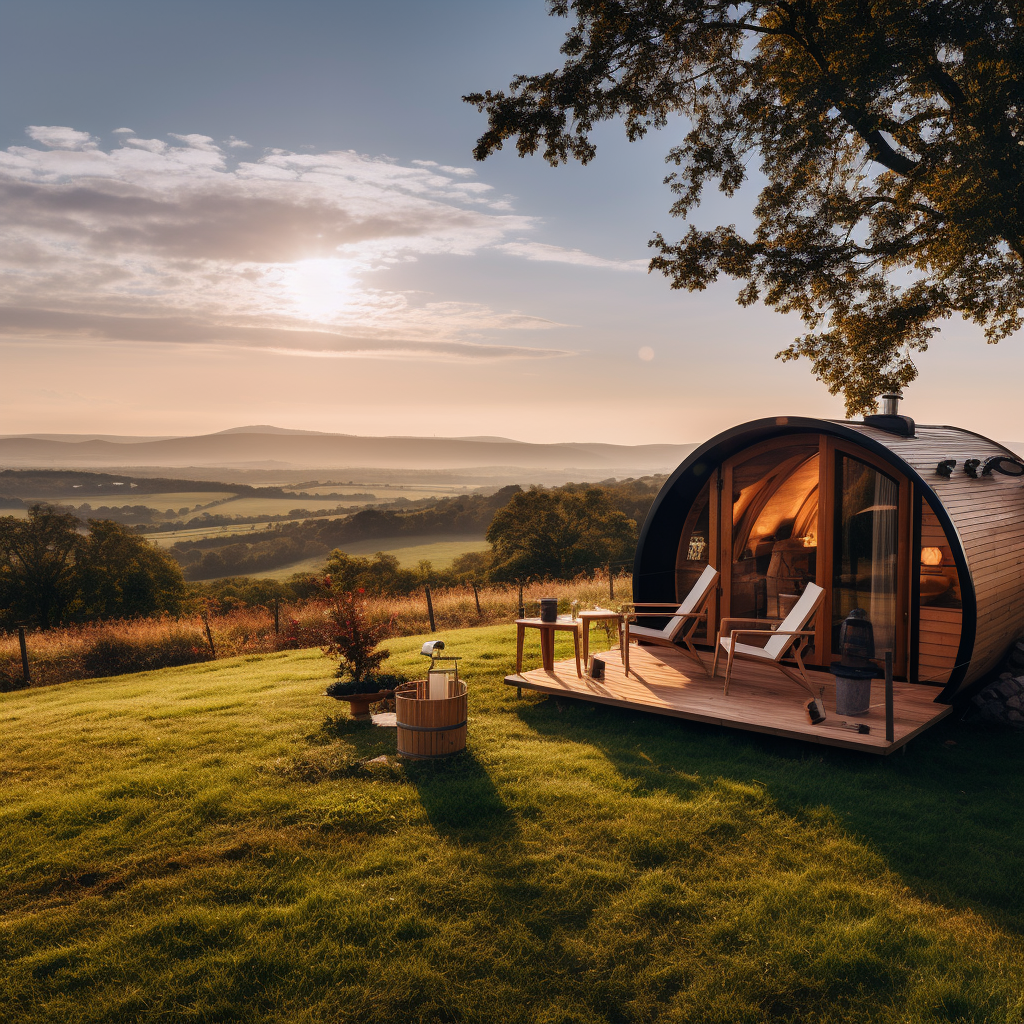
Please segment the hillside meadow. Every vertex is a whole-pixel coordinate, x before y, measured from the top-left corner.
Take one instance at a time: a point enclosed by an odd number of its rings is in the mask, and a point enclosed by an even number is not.
[[[280,604],[276,626],[273,607],[256,605],[235,607],[201,616],[200,612],[174,617],[106,621],[30,632],[26,636],[32,686],[44,686],[119,672],[175,666],[234,656],[252,655],[321,644],[327,604],[317,598]],[[441,630],[513,621],[518,610],[518,592],[514,586],[488,586],[478,589],[479,609],[471,587],[434,588],[432,598],[436,626]],[[419,591],[407,597],[367,596],[363,604],[370,622],[386,623],[391,636],[415,635],[430,629],[425,594]],[[531,615],[537,612],[539,597],[558,594],[562,612],[568,612],[573,599],[584,609],[608,604],[608,578],[558,583],[534,583],[524,588],[524,602]],[[23,674],[18,635],[0,632],[0,692],[21,687]],[[615,591],[623,600],[630,591],[630,576],[623,574],[614,578]]]
[[[478,536],[435,535],[422,537],[372,539],[364,541],[346,542],[340,549],[353,556],[373,556],[379,552],[396,556],[401,568],[415,568],[423,561],[429,561],[435,570],[444,570],[450,568],[455,559],[464,553],[486,551],[491,548],[486,540]],[[252,578],[262,578],[286,580],[295,573],[320,571],[327,559],[325,555],[308,559],[275,569],[252,573]]]
[[[440,634],[463,661],[470,688],[469,750],[444,762],[403,762],[394,758],[394,731],[350,722],[342,704],[320,696],[334,669],[316,650],[287,652],[0,695],[0,768],[3,772],[0,1019],[48,1022],[192,1021],[327,1022],[722,1022],[1017,1022],[1024,1012],[1024,914],[1019,869],[1024,853],[1024,749],[1019,738],[947,722],[914,742],[906,756],[881,759],[529,694],[520,699],[502,681],[514,658],[514,628],[495,626]],[[420,635],[390,641],[391,668],[421,674]]]

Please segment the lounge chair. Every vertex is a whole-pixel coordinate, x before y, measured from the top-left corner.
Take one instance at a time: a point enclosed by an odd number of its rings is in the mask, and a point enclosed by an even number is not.
[[[623,663],[625,674],[629,676],[629,644],[631,639],[657,645],[677,648],[682,643],[707,676],[707,671],[692,641],[692,637],[702,621],[707,619],[706,605],[718,581],[719,571],[709,565],[705,569],[682,603],[677,606],[667,602],[651,603],[629,603],[632,609],[645,609],[642,613],[644,617],[668,617],[669,621],[662,630],[636,625],[626,618],[623,634]],[[655,608],[672,609],[665,611],[648,611]]]
[[[809,582],[803,593],[784,620],[735,618],[723,619],[720,626],[712,676],[716,675],[720,653],[725,650],[728,656],[724,693],[728,694],[734,658],[738,656],[773,665],[786,676],[806,689],[814,697],[818,696],[812,689],[808,681],[801,654],[805,639],[814,636],[814,631],[805,629],[816,613],[824,597],[824,589]],[[741,637],[765,637],[765,629],[733,629],[733,623],[775,624],[763,648],[739,642]],[[791,650],[799,668],[800,676],[781,664],[781,659]]]

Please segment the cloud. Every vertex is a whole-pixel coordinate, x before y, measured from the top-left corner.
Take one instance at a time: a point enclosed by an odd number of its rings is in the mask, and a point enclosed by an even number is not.
[[[232,135],[225,141],[225,144],[232,148],[251,148],[251,145],[246,141],[239,139]]]
[[[185,315],[144,317],[0,306],[0,335],[45,338],[50,341],[81,339],[128,342],[146,342],[182,345],[227,345],[305,357],[347,358],[376,356],[384,358],[413,357],[470,361],[531,357],[550,358],[574,355],[573,351],[431,338],[411,332],[406,336],[354,330],[346,333],[307,329],[300,323],[268,327],[253,321],[218,323],[207,318]],[[520,321],[513,326],[532,326]]]
[[[94,141],[89,133],[62,126],[28,126],[25,133],[34,140],[54,149],[73,150],[92,149],[96,148]]]
[[[612,260],[596,256],[577,249],[568,249],[543,243],[519,241],[500,244],[493,247],[508,254],[535,261],[557,262],[583,266],[635,272],[646,272],[648,268],[648,260]]]
[[[129,129],[118,129],[118,144],[105,150],[88,133],[61,126],[30,126],[28,136],[45,148],[14,146],[0,151],[0,337],[82,344],[103,342],[225,346],[330,358],[508,359],[572,355],[570,348],[521,343],[522,336],[565,326],[523,313],[496,310],[480,303],[433,301],[387,288],[387,270],[403,262],[442,254],[471,256],[490,247],[521,257],[620,269],[642,268],[540,243],[506,241],[536,227],[535,219],[518,214],[471,170],[421,160],[406,164],[347,151],[297,153],[276,148],[255,159],[239,159],[241,141],[231,136],[222,148],[208,135],[181,133],[162,139],[139,138]]]
[[[113,130],[113,134],[134,134],[134,130],[126,127],[121,127]]]

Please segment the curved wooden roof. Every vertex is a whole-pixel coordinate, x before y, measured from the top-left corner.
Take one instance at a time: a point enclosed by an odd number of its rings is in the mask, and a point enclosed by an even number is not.
[[[963,609],[963,625],[955,669],[940,699],[949,700],[995,666],[1011,643],[1024,632],[1024,488],[1021,478],[994,473],[974,479],[962,470],[964,461],[973,457],[983,461],[993,455],[1017,456],[1005,447],[971,431],[952,426],[917,425],[914,437],[903,437],[864,423],[792,417],[779,417],[748,422],[728,430],[698,447],[670,477],[652,506],[642,530],[634,567],[634,596],[636,600],[670,600],[674,598],[672,573],[679,522],[717,464],[760,440],[790,434],[829,434],[862,446],[910,478],[941,523],[949,541],[960,578]],[[935,472],[938,462],[956,458],[957,466],[948,479]]]

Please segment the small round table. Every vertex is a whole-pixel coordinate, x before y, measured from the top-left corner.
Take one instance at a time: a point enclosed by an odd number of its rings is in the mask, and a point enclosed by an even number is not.
[[[524,639],[526,627],[540,629],[542,662],[543,668],[549,672],[554,672],[554,633],[559,630],[572,632],[573,636],[577,674],[579,678],[583,677],[580,661],[580,621],[575,621],[569,616],[559,616],[555,622],[544,622],[539,617],[515,619],[517,628],[517,650],[516,675],[521,674]]]
[[[616,621],[621,654],[622,634],[622,614],[606,609],[598,608],[578,612],[578,617],[582,625],[583,643],[583,664],[589,667],[589,640],[591,623],[597,621]]]

